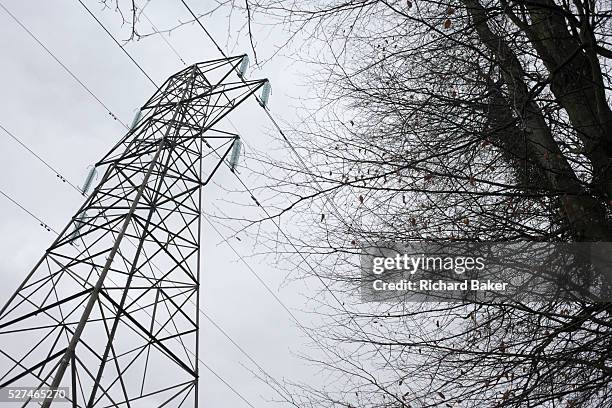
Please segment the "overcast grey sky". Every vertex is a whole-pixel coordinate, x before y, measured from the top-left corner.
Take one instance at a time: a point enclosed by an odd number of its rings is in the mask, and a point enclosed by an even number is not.
[[[37,44],[4,11],[0,10],[1,86],[2,91],[0,123],[61,172],[71,182],[82,185],[88,166],[96,162],[124,132],[123,128]],[[304,352],[305,338],[286,313],[253,277],[227,245],[223,244],[212,229],[206,225],[203,236],[203,277],[201,299],[204,309],[273,376],[314,383],[315,371],[291,352]],[[76,0],[36,1],[0,0],[51,50],[125,123],[130,122],[135,111],[155,90],[148,80],[95,23]],[[0,130],[0,155],[3,166],[0,188],[57,230],[61,230],[84,199]],[[0,248],[0,271],[3,281],[0,287],[0,303],[4,303],[54,238],[29,216],[0,195]],[[257,407],[276,406],[268,389],[243,367],[252,365],[203,318],[201,330],[201,353],[203,360],[235,387]],[[251,73],[252,77],[269,77],[273,87],[271,106],[278,117],[292,121],[291,96],[304,91],[295,85],[298,74],[289,60],[279,56],[260,72]],[[158,84],[183,65],[158,35],[127,44],[126,48]],[[196,25],[188,25],[172,32],[168,38],[188,64],[220,56]],[[268,146],[270,125],[253,99],[231,117],[248,145]],[[223,384],[203,368],[200,383],[201,406],[246,406]],[[190,17],[179,0],[152,0],[145,13],[160,28],[167,28]],[[227,29],[227,10],[221,10],[203,22],[222,45],[231,44],[234,55],[250,51],[245,37],[227,39],[228,33],[234,35],[238,26]],[[86,0],[87,4],[119,39],[128,38],[128,26],[121,27],[118,15],[102,8],[96,0]],[[275,291],[280,287],[286,272],[278,270],[265,260],[248,258],[253,267]],[[298,309],[304,307],[301,293],[309,294],[311,290],[297,283],[282,287],[278,294],[287,306]],[[240,207],[226,205],[221,188],[213,185],[204,190],[205,204],[212,212],[215,204],[234,216]],[[231,189],[236,186],[232,174],[225,170],[216,175],[216,183]],[[247,256],[254,245],[245,237],[242,241],[231,240]],[[271,53],[273,45],[264,37],[257,42],[260,50]],[[193,10],[204,11],[198,1],[190,0]],[[308,319],[303,313],[295,312],[308,325]],[[142,21],[143,32],[149,25]],[[239,197],[246,203],[250,197]]]

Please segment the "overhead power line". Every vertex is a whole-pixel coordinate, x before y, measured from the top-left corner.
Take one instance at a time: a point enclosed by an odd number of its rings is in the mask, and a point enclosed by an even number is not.
[[[200,20],[185,1],[181,0],[181,1],[190,13],[201,28],[205,33],[210,40],[216,47],[221,54],[225,57],[227,58],[227,56],[220,46],[204,26],[200,21]]]
[[[24,25],[0,0],[0,6],[24,31],[48,53],[70,76],[88,93],[107,111],[112,118],[122,124],[125,128],[129,127],[119,119],[112,111],[84,82],[80,80],[78,76],[59,59],[44,43],[39,40],[37,36]]]
[[[47,224],[40,218],[34,214],[17,201],[0,189],[0,194],[1,194],[11,202],[26,213],[31,217],[40,223],[40,226],[46,229],[47,231],[55,233],[56,235],[60,234],[54,229]]]
[[[150,25],[154,31],[155,34],[159,35],[166,44],[177,57],[185,67],[188,65],[176,49],[164,35],[160,31],[146,14],[144,13],[144,7],[150,3],[146,3],[146,4],[141,10],[140,14],[142,14]]]
[[[82,194],[83,192],[81,189],[72,183],[57,170],[39,155],[31,149],[21,140],[8,130],[0,123],[0,128],[10,137],[18,143],[25,149],[30,153],[39,161],[43,164],[50,170],[63,182],[69,185],[78,192]]]
[[[158,86],[155,82],[145,71],[140,65],[127,51],[101,22],[82,1],[78,0],[78,1],[85,9],[89,14],[98,24],[114,42],[122,51],[138,68],[154,86],[156,89]]]

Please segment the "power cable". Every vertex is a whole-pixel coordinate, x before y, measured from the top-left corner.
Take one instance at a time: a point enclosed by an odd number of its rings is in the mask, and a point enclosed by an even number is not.
[[[308,331],[300,322],[294,314],[274,292],[265,282],[260,276],[243,257],[239,252],[229,241],[229,239],[226,239],[219,230],[208,218],[203,218],[213,229],[219,236],[231,249],[235,254],[247,268],[264,287],[273,297],[279,304],[289,315],[300,328],[308,335]]]
[[[138,68],[154,86],[156,89],[158,86],[155,82],[144,70],[138,63],[127,51],[101,22],[82,1],[78,0],[78,1],[85,9],[89,14],[107,34],[122,51]]]
[[[195,20],[208,37],[222,55],[226,58],[228,57],[216,41],[200,21],[198,17],[196,15],[184,0],[180,0],[194,18]]]
[[[60,234],[54,229],[47,224],[41,219],[26,208],[10,196],[0,189],[0,194],[1,194],[15,205],[18,207],[41,224],[39,225],[41,226],[47,230],[47,231],[55,233],[56,235]]]
[[[187,66],[187,64],[179,53],[176,49],[170,42],[159,30],[151,20],[144,12],[143,10],[145,6],[151,3],[147,3],[141,10],[141,14],[142,14],[153,29],[155,34],[159,35],[166,44],[171,50],[178,58],[184,66]]]
[[[124,123],[106,106],[88,86],[84,83],[47,47],[41,41],[0,1],[0,7],[33,39],[78,83],[85,90],[107,111],[112,118],[122,124],[127,130],[128,126]]]
[[[25,149],[35,157],[36,159],[42,163],[49,169],[63,182],[69,185],[79,193],[83,194],[83,191],[78,187],[72,183],[66,178],[56,169],[52,166],[39,155],[27,146],[23,141],[16,137],[13,133],[8,130],[0,123],[0,127],[4,132],[18,143]]]

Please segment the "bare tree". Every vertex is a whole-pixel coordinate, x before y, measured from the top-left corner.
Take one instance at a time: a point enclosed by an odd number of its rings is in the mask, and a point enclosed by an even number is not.
[[[305,274],[320,276],[337,295],[317,298],[329,319],[316,333],[327,341],[327,358],[319,362],[331,371],[336,383],[328,390],[308,390],[293,404],[319,406],[604,406],[611,402],[611,305],[582,302],[541,302],[529,305],[513,303],[459,305],[450,303],[363,305],[357,293],[359,245],[380,240],[487,241],[611,241],[612,235],[610,216],[612,192],[612,114],[609,103],[610,9],[604,2],[504,1],[319,1],[306,4],[283,0],[251,2],[250,9],[278,21],[301,38],[302,57],[321,68],[311,83],[320,90],[321,105],[305,112],[309,119],[289,130],[297,153],[289,163],[260,156],[259,160],[280,172],[261,172],[276,195],[277,219],[297,227],[293,246],[284,242],[281,252],[300,252],[308,257],[296,256],[296,267]]]

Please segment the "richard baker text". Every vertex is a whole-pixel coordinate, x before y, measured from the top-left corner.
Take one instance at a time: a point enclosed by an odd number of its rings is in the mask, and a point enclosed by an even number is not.
[[[373,289],[379,291],[383,290],[394,291],[414,291],[418,290],[425,291],[465,291],[469,290],[478,291],[505,291],[508,286],[508,282],[496,282],[489,280],[482,281],[474,279],[470,280],[464,280],[460,282],[452,282],[440,280],[435,281],[422,279],[415,281],[405,280],[405,279],[395,282],[386,282],[380,279],[373,281]]]

